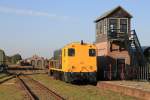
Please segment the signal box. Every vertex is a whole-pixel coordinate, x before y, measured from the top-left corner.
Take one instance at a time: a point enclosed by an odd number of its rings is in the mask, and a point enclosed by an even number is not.
[[[130,48],[129,37],[131,30],[131,21],[132,15],[130,14],[124,9],[120,6],[119,6],[114,9],[105,13],[101,16],[99,17],[95,20],[96,26],[96,39],[95,44],[97,48],[97,52],[98,56],[97,60],[98,70],[98,78],[101,79],[110,79],[108,80],[116,79],[120,79],[131,78],[127,75],[130,74],[125,71],[128,69],[130,69],[131,60],[130,53]]]

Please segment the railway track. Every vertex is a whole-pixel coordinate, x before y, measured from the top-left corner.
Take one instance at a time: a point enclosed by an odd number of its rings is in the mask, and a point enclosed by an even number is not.
[[[18,79],[18,80],[23,90],[25,90],[26,93],[29,99],[30,100],[66,100],[58,94],[46,87],[42,84],[39,82],[28,76],[22,75],[24,74],[20,74],[15,77]]]

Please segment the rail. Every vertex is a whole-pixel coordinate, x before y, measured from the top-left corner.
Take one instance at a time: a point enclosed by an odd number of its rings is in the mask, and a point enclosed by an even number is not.
[[[64,98],[55,92],[46,87],[42,84],[39,82],[28,76],[26,76],[22,74],[20,75],[19,76],[18,74],[17,79],[18,77],[21,83],[25,89],[27,93],[31,99],[32,100],[39,100],[38,95],[37,96],[35,92],[34,94],[31,90],[33,89],[29,88],[29,87],[24,80],[25,78],[29,80],[29,81],[35,86],[39,88],[37,89],[44,90],[46,94],[53,97],[54,98],[56,99],[54,100],[66,100]],[[18,76],[24,77],[24,79],[22,79]],[[41,90],[40,92],[42,92]]]
[[[19,76],[20,75],[16,75],[17,80],[18,79],[21,86],[23,88],[27,94],[30,100],[36,100],[36,97],[35,96],[28,87],[25,83]]]

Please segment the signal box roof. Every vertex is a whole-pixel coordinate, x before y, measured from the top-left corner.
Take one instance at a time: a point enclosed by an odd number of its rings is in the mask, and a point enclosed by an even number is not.
[[[94,22],[97,22],[105,18],[110,16],[112,14],[121,9],[122,10],[127,14],[129,18],[132,18],[132,15],[125,10],[125,9],[120,6],[117,6],[117,7],[105,13],[96,19]]]

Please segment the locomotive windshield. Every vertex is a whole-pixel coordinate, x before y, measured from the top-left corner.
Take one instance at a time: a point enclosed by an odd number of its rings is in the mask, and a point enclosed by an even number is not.
[[[96,52],[95,49],[89,49],[89,56],[96,56]]]
[[[68,51],[68,56],[75,56],[75,49],[73,48],[69,48]]]

